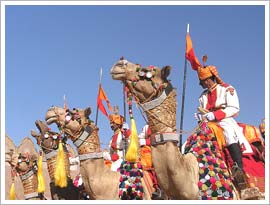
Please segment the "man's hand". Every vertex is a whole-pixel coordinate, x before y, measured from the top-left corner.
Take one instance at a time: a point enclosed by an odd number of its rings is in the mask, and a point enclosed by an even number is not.
[[[203,115],[200,113],[194,113],[194,116],[197,121],[202,121],[203,119]]]
[[[209,121],[214,121],[215,119],[214,113],[212,112],[210,112],[205,114],[204,113],[203,118],[205,118]]]

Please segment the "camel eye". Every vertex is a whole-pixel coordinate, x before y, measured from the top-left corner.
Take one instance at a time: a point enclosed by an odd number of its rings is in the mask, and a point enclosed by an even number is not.
[[[52,137],[55,141],[58,137],[57,135],[53,135]]]
[[[48,139],[49,138],[49,134],[47,132],[44,136],[45,139]]]
[[[69,115],[68,114],[65,118],[65,119],[68,123],[71,119],[71,116]]]
[[[146,75],[146,77],[150,79],[153,75],[152,74],[151,72],[147,72]]]
[[[141,77],[145,76],[145,72],[143,71],[139,71],[138,75]]]

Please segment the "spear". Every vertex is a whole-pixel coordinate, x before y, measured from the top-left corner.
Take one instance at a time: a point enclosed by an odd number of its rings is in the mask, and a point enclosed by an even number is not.
[[[100,69],[100,79],[98,89],[98,96],[96,97],[99,97],[100,89],[101,89],[102,75],[102,66]],[[98,114],[99,110],[98,105],[97,103],[96,112],[96,119],[95,124],[97,127],[98,118]]]
[[[184,74],[183,86],[182,95],[182,100],[181,111],[180,126],[180,134],[179,139],[180,137],[179,149],[181,153],[182,149],[181,151],[182,148],[182,135],[183,125],[184,111],[185,95],[186,84],[186,80],[187,64],[187,60],[185,56]],[[189,32],[189,24],[187,24],[187,35]]]

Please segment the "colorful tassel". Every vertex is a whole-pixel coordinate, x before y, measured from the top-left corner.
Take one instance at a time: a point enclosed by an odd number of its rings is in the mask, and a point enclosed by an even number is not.
[[[10,197],[9,195],[10,200],[15,200],[16,199],[15,194],[15,184],[13,179],[12,182],[10,189]]]
[[[15,200],[16,198],[15,191],[15,187],[14,178],[16,174],[14,167],[13,169],[12,167],[11,171],[12,185],[11,183],[9,198],[11,200]]]
[[[45,191],[45,185],[42,169],[42,153],[41,151],[39,156],[38,163],[38,169],[37,173],[38,181],[38,193],[44,193]]]
[[[130,162],[136,162],[138,154],[139,149],[138,138],[136,124],[134,118],[131,118],[131,133],[130,142],[126,155],[126,160]]]
[[[55,185],[60,187],[62,188],[67,187],[67,179],[65,167],[65,163],[63,147],[62,141],[60,139],[59,144],[58,153],[56,163],[56,169],[54,179],[55,177]]]

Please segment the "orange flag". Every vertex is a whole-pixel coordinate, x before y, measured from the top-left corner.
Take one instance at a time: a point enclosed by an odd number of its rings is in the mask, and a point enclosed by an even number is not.
[[[108,109],[111,111],[112,111],[112,108],[105,92],[102,87],[101,85],[99,91],[99,92],[97,100],[97,104],[99,109],[102,113],[108,117],[109,117],[109,116],[102,102],[102,100],[105,100],[107,104]]]
[[[195,55],[192,43],[191,37],[190,36],[188,32],[186,35],[186,59],[188,59],[190,61],[192,69],[197,70],[199,66],[200,68],[201,66],[201,64]]]

